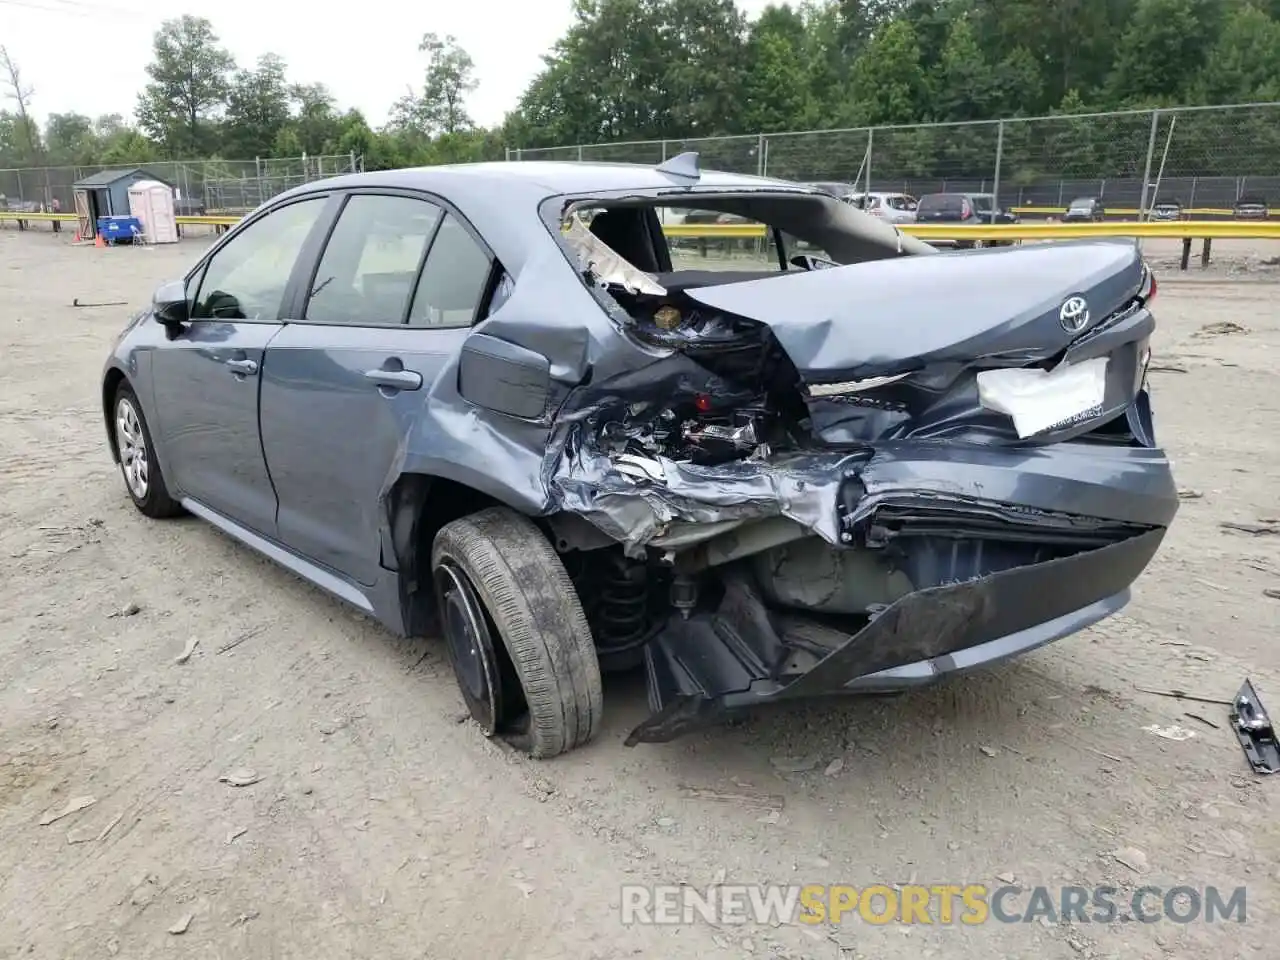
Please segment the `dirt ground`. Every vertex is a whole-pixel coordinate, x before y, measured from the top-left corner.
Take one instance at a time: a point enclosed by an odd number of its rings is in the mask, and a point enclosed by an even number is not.
[[[1266,925],[1280,918],[1280,782],[1253,777],[1226,723],[1227,707],[1146,693],[1176,689],[1227,701],[1249,675],[1280,714],[1280,598],[1280,536],[1222,528],[1280,517],[1280,270],[1262,265],[1280,245],[1218,243],[1210,270],[1163,274],[1153,384],[1158,429],[1187,497],[1163,548],[1122,615],[999,669],[898,698],[861,700],[767,714],[666,745],[623,747],[622,738],[647,709],[638,678],[606,685],[607,725],[595,744],[553,762],[532,763],[485,739],[468,722],[439,643],[401,640],[196,520],[151,523],[133,510],[107,451],[98,397],[100,368],[128,308],[73,308],[71,299],[143,301],[159,281],[182,274],[208,239],[153,250],[73,248],[66,234],[0,230],[0,945],[0,957],[443,958],[791,957],[796,958],[1263,958],[1277,955]],[[618,910],[622,884],[690,883],[1003,884],[1247,887],[1247,923],[1159,922],[795,926],[622,926]],[[1166,740],[1142,729],[1152,724],[1195,731],[1188,741]],[[246,767],[261,779],[239,788],[218,779]],[[50,824],[41,820],[88,796],[96,802]],[[1152,244],[1157,264],[1177,254]]]

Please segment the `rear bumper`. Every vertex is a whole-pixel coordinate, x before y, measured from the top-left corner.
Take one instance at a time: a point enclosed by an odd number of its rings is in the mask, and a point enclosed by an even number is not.
[[[1129,599],[1131,585],[1153,557],[1166,532],[1162,526],[1109,545],[1060,559],[1010,569],[976,579],[918,590],[895,602],[802,674],[786,676],[773,653],[784,652],[787,632],[805,628],[804,618],[788,616],[774,637],[771,628],[777,623],[745,582],[730,582],[718,611],[677,620],[645,649],[652,715],[633,731],[627,743],[667,741],[741,711],[771,703],[845,694],[898,691],[931,683],[946,676],[997,663],[1088,627],[1121,609]]]

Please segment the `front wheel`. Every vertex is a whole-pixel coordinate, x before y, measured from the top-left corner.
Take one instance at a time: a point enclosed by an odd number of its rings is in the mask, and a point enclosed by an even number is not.
[[[123,479],[128,493],[137,509],[145,515],[155,519],[175,517],[184,512],[180,504],[171,497],[155,453],[154,444],[136,394],[126,382],[122,382],[117,390],[113,408],[115,439]]]
[[[588,742],[598,731],[602,717],[602,683],[594,641],[575,588],[553,546],[532,522],[507,508],[495,507],[453,521],[439,531],[433,545],[432,564],[437,606],[451,664],[470,714],[487,736],[502,736],[515,748],[535,758],[550,758]]]

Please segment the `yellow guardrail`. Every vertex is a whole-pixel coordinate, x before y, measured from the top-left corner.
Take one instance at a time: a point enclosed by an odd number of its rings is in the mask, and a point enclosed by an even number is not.
[[[1010,208],[1017,215],[1041,216],[1062,216],[1066,211],[1066,206],[1017,206]],[[1234,210],[1229,208],[1194,207],[1182,209],[1183,214],[1191,217],[1202,216],[1234,216]],[[1105,207],[1106,216],[1130,216],[1137,217],[1140,212],[1138,208],[1124,207]],[[1270,217],[1280,218],[1280,210],[1273,210],[1268,213]]]
[[[1280,238],[1280,222],[1258,221],[1150,221],[1136,222],[979,224],[903,224],[898,226],[902,232],[927,240],[1052,240],[1109,237],[1236,238]],[[757,238],[765,236],[765,227],[758,224],[670,224],[663,227],[664,233],[673,237],[700,238]]]
[[[1055,240],[1109,237],[1148,237],[1212,239],[1251,238],[1280,239],[1280,221],[1237,221],[1178,220],[1137,222],[1111,221],[1083,223],[1025,222],[1014,224],[901,224],[902,232],[927,240]],[[764,237],[766,227],[753,223],[731,224],[670,224],[662,226],[666,235],[677,238],[718,239],[748,239]],[[0,211],[0,220],[76,222],[75,213],[31,213],[16,211]],[[180,216],[175,219],[179,225],[226,227],[236,224],[243,217],[236,215],[209,215],[205,216]]]

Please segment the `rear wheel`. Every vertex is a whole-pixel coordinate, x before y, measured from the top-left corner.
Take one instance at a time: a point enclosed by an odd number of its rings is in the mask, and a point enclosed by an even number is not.
[[[472,716],[487,736],[501,736],[517,749],[535,758],[551,757],[587,743],[598,730],[602,716],[602,685],[594,642],[577,593],[557,553],[538,528],[517,513],[498,506],[448,523],[436,536],[431,555],[438,611],[448,652],[462,695]]]
[[[127,382],[122,381],[117,390],[113,406],[115,438],[123,480],[130,497],[139,511],[151,518],[160,519],[178,516],[184,512],[180,504],[170,496],[161,468],[155,456],[154,445],[137,396]]]

